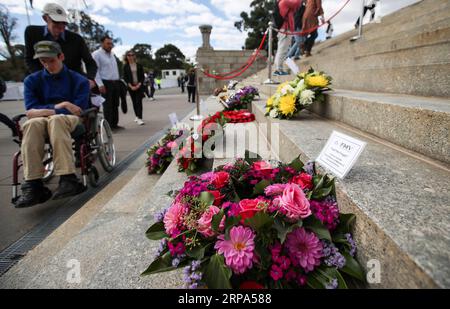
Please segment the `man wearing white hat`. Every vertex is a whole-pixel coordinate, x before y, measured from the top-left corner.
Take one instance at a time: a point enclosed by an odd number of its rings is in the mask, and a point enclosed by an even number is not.
[[[53,3],[49,3],[44,6],[43,13],[43,18],[47,26],[28,26],[25,31],[25,57],[26,63],[29,73],[33,73],[43,69],[42,64],[36,59],[34,59],[34,45],[38,42],[45,40],[58,42],[65,56],[64,64],[70,69],[79,73],[86,75],[90,82],[92,89],[95,85],[95,78],[97,71],[97,66],[83,38],[79,35],[66,29],[68,22],[68,17],[64,8],[57,4]],[[82,64],[82,60],[85,64],[87,73],[83,73]]]

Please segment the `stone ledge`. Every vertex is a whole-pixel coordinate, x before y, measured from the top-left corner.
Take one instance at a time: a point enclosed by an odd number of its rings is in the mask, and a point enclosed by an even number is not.
[[[315,113],[326,118],[342,122],[360,130],[367,132],[388,141],[442,162],[449,167],[450,163],[450,99],[436,98],[368,92],[354,91],[337,89],[328,93],[324,104],[315,104],[309,109]],[[259,87],[262,93],[269,95],[275,93],[277,86],[264,85]]]
[[[358,216],[355,233],[356,239],[360,246],[358,257],[363,264],[372,259],[379,259],[382,267],[382,283],[373,288],[421,288],[450,287],[450,238],[450,211],[448,207],[450,203],[450,183],[445,180],[450,178],[450,170],[440,168],[411,156],[407,151],[400,151],[397,147],[389,145],[376,138],[344,125],[315,116],[307,112],[302,112],[296,120],[284,121],[269,119],[264,116],[264,103],[253,103],[253,109],[259,122],[278,122],[280,126],[280,156],[283,161],[289,161],[299,154],[306,161],[317,157],[334,129],[368,142],[368,146],[349,176],[343,181],[338,181],[337,188],[341,209],[345,212],[352,212]]]

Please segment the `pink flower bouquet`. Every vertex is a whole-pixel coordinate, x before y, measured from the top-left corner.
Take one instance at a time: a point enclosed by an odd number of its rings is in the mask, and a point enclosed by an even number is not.
[[[147,150],[147,156],[146,165],[148,169],[148,174],[163,174],[174,158],[174,154],[178,152],[179,144],[178,146],[177,141],[183,134],[183,130],[169,130],[167,134],[157,143]]]
[[[364,281],[363,270],[355,258],[356,248],[351,232],[354,215],[340,213],[336,201],[334,179],[327,175],[316,174],[314,163],[304,165],[298,158],[289,164],[242,159],[238,159],[235,163],[219,167],[213,172],[191,177],[180,191],[175,192],[173,203],[167,210],[156,216],[156,222],[146,233],[150,240],[162,240],[156,258],[142,275],[148,275],[183,268],[187,288],[273,288],[346,288],[358,280]]]

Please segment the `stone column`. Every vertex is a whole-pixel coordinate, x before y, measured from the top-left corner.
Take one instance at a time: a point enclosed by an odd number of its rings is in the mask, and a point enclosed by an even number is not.
[[[212,28],[212,26],[210,25],[201,25],[199,28],[202,34],[203,45],[202,45],[201,49],[213,50],[213,48],[210,44],[210,39]]]

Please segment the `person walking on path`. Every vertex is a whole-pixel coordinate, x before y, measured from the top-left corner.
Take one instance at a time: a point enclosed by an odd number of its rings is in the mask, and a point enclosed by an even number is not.
[[[113,130],[122,129],[124,128],[118,126],[119,120],[119,115],[118,110],[120,102],[120,78],[118,66],[115,55],[112,51],[114,45],[112,39],[106,36],[101,39],[101,47],[93,53],[93,57],[97,64],[98,68],[97,76],[95,80],[99,88],[100,92],[105,99],[103,106],[104,117],[108,122]]]
[[[24,36],[25,42],[25,61],[27,69],[30,74],[42,70],[43,67],[39,60],[35,58],[34,45],[40,41],[56,41],[61,47],[62,51],[65,55],[64,59],[64,63],[69,69],[86,76],[89,80],[91,89],[95,87],[95,79],[97,71],[97,66],[83,38],[79,35],[66,29],[68,22],[68,17],[66,12],[63,7],[55,3],[47,3],[43,9],[43,18],[46,23],[46,26],[28,26],[25,30]],[[82,60],[86,67],[86,75],[83,71]]]
[[[375,9],[379,0],[365,0],[364,10],[363,15],[363,19],[369,9],[371,11],[371,15],[370,19],[371,23],[375,18],[375,13],[376,13]],[[355,28],[358,28],[359,26],[360,20],[360,16],[357,20],[357,21],[355,24]]]
[[[161,87],[161,80],[158,76],[158,78],[155,79],[157,80],[155,80],[158,87],[158,91],[159,90],[163,89]]]
[[[316,39],[318,36],[318,32],[317,28],[319,25],[319,16],[322,24],[324,21],[324,13],[322,7],[322,0],[306,0],[306,6],[303,18],[303,28],[302,26],[303,31],[308,32],[305,34],[306,38],[304,45],[304,51],[305,57],[311,56],[311,51]]]
[[[296,60],[300,59],[301,51],[301,45],[304,41],[304,37],[302,35],[298,34],[294,36],[294,42],[290,49],[288,53],[287,58],[294,58]],[[300,32],[302,29],[303,16],[305,9],[305,0],[301,0],[301,5],[300,7],[295,14],[295,32]]]
[[[144,83],[145,79],[143,66],[136,62],[136,54],[132,51],[126,52],[125,60],[125,64],[123,69],[124,73],[124,79],[127,84],[129,93],[133,104],[134,111],[136,116],[135,121],[138,125],[144,125],[143,116],[143,109],[142,102],[144,95]]]
[[[196,75],[195,69],[191,69],[188,74],[185,78],[187,84],[188,98],[188,102],[191,103],[196,103],[196,90],[197,86]]]
[[[295,32],[295,14],[300,7],[302,0],[278,0],[278,4],[279,12],[284,21],[284,22],[280,30],[285,31],[291,32]],[[292,42],[292,35],[287,34],[279,32],[278,35],[278,48],[275,59],[275,63],[276,71],[272,74],[280,76],[283,75],[288,75],[288,73],[284,70],[283,65]]]
[[[180,84],[181,82],[181,92],[184,93],[185,93],[186,81],[184,73],[181,77]]]
[[[330,20],[328,23],[328,25],[326,31],[326,39],[328,40],[332,38],[332,35],[334,31],[334,28]]]
[[[153,71],[149,71],[147,75],[149,87],[150,87],[150,97],[149,97],[151,101],[153,101],[155,100],[154,95],[156,90],[155,87],[155,75]]]

